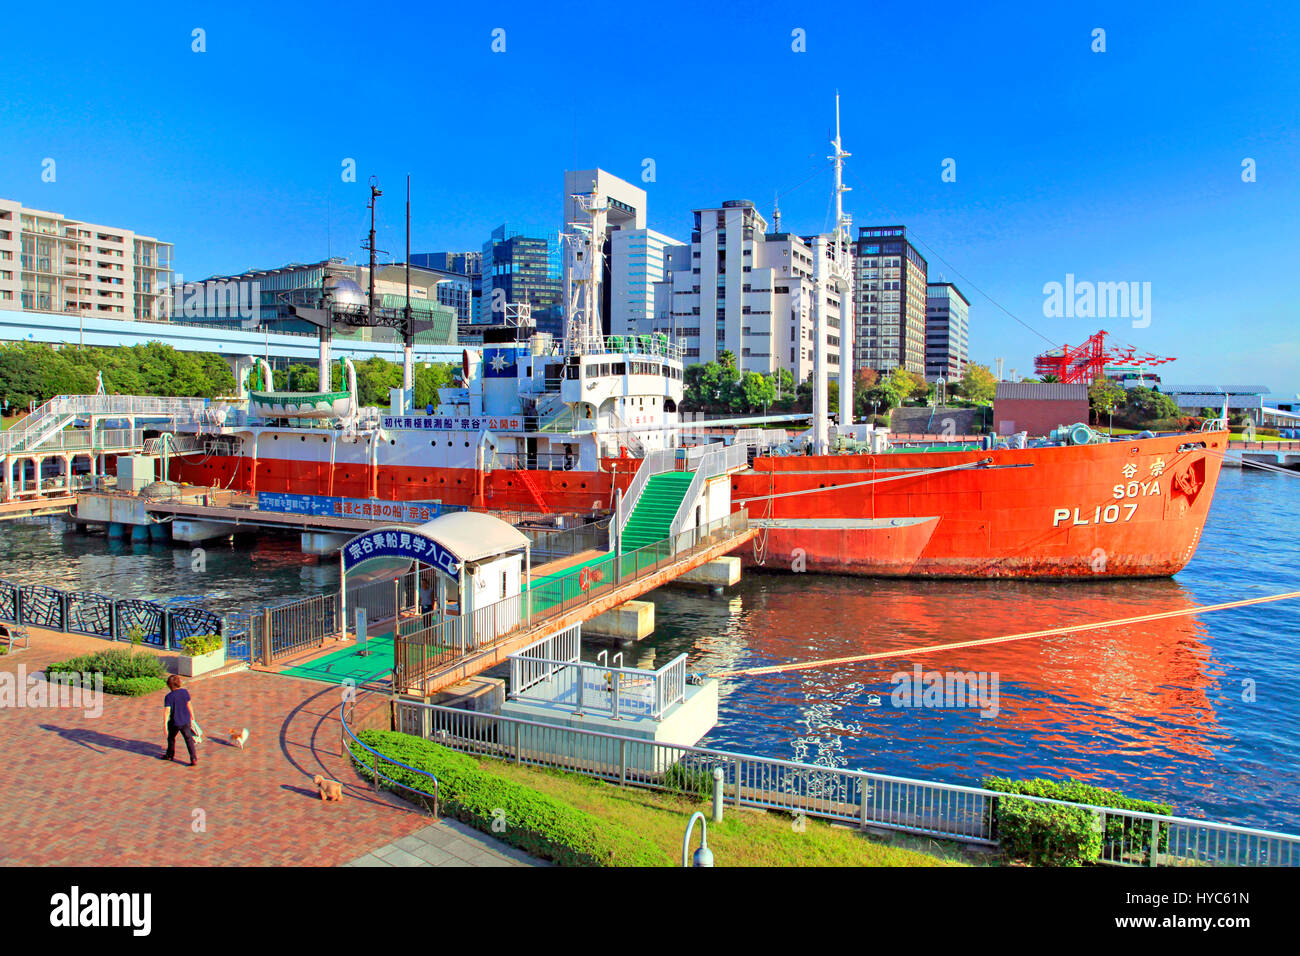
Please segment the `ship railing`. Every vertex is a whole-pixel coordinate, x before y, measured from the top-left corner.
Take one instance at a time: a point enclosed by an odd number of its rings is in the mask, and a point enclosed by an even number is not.
[[[525,453],[497,452],[492,455],[492,467],[513,470],[529,470],[562,471],[572,470],[577,463],[577,456],[560,453],[539,453],[531,454]]]
[[[711,793],[715,771],[721,771],[724,800],[733,807],[754,807],[810,816],[865,828],[893,830],[970,844],[996,846],[1003,842],[998,825],[1016,805],[1036,804],[1091,820],[1102,841],[1097,863],[1128,866],[1300,866],[1300,836],[1209,821],[998,792],[986,789],[778,759],[703,747],[680,745],[402,699],[394,704],[397,729],[463,752],[581,774],[626,786],[665,791],[687,790],[702,797]]]

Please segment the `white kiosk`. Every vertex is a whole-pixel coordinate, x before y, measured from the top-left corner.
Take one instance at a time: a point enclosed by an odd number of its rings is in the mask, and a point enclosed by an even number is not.
[[[530,541],[522,532],[499,518],[481,512],[459,512],[444,515],[419,526],[387,526],[366,531],[350,539],[340,551],[345,596],[361,576],[371,581],[398,578],[414,570],[417,574],[420,610],[439,620],[458,617],[464,646],[473,646],[510,632],[528,617],[528,606],[522,595],[531,566]]]

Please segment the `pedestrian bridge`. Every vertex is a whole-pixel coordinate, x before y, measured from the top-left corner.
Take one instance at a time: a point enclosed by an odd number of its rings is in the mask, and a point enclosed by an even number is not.
[[[35,313],[0,309],[0,341],[107,347],[129,346],[159,342],[187,352],[207,352],[223,355],[233,365],[246,356],[300,360],[316,365],[321,352],[317,334],[225,329],[209,325],[110,319],[67,313]],[[347,357],[359,362],[374,357],[402,363],[402,346],[400,342],[364,342],[336,333],[331,342],[331,352],[336,357]],[[417,344],[413,348],[413,361],[442,363],[460,361],[462,346]]]

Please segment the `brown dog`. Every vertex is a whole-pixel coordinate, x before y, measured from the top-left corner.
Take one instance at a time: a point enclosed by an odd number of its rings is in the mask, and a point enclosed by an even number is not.
[[[231,743],[242,749],[249,738],[249,732],[246,727],[241,730],[230,730],[228,735]]]
[[[313,783],[317,786],[322,801],[341,801],[342,795],[342,790],[341,783],[333,780],[329,780],[318,774],[313,777]]]

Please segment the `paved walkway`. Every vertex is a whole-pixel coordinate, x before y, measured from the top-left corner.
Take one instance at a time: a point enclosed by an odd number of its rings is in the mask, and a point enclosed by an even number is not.
[[[421,842],[469,865],[500,865],[498,857],[515,860],[498,840],[442,822],[430,833],[431,819],[385,792],[373,793],[340,754],[339,687],[247,671],[190,682],[196,715],[208,738],[199,748],[199,766],[189,767],[180,738],[178,760],[169,764],[156,759],[164,744],[161,692],[141,698],[105,697],[98,717],[76,709],[0,707],[0,740],[4,740],[0,788],[0,865],[338,865],[372,856],[405,864],[403,839],[426,832]],[[32,648],[0,657],[0,671],[13,673],[21,662],[30,670],[83,648],[82,639],[54,641],[33,633]],[[311,781],[317,773],[344,783],[344,800],[322,804]],[[242,751],[226,740],[227,731],[247,727],[251,737]],[[429,851],[442,864],[455,865]]]
[[[504,844],[486,840],[483,834],[454,820],[439,821],[398,840],[387,844],[344,865],[349,866],[392,867],[521,866],[548,865]]]

